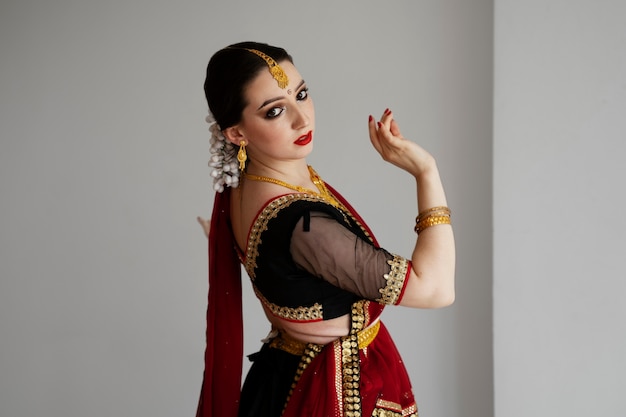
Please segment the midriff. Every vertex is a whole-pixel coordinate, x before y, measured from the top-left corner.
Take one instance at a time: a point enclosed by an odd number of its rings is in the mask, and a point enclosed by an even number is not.
[[[274,329],[286,333],[293,338],[304,342],[325,345],[341,337],[348,335],[350,330],[350,315],[348,314],[332,319],[320,321],[308,322],[295,322],[282,319],[275,316],[264,309],[266,314]],[[377,320],[369,325],[370,326],[378,321]]]

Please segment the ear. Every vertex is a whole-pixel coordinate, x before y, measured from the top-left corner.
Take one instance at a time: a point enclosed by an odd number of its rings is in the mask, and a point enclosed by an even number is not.
[[[236,125],[235,126],[229,127],[223,130],[222,132],[226,139],[232,143],[238,146],[239,146],[240,142],[246,138],[240,128]]]

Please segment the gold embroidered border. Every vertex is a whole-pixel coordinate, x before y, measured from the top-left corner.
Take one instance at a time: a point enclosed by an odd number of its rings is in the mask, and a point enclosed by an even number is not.
[[[343,383],[342,362],[341,358],[342,352],[341,339],[333,341],[333,346],[334,372],[334,392],[336,397],[337,405],[337,409],[333,411],[340,416],[344,408],[343,397],[343,391],[342,387]]]
[[[379,289],[381,297],[375,300],[382,304],[391,305],[395,305],[398,301],[403,288],[408,268],[408,260],[400,256],[394,254],[392,260],[388,260],[387,262],[390,266],[390,272],[384,275],[386,282],[386,287]]]
[[[267,226],[270,220],[276,217],[281,210],[289,206],[296,201],[322,202],[331,204],[321,196],[303,193],[296,194],[290,194],[279,197],[273,200],[265,206],[257,217],[252,226],[249,234],[246,251],[244,266],[250,278],[254,281],[255,277],[255,269],[257,268],[256,259],[258,256],[258,248],[261,243],[261,234],[267,230]]]
[[[321,304],[317,303],[309,307],[300,306],[295,308],[280,306],[273,303],[266,299],[257,288],[253,285],[254,290],[257,297],[271,312],[274,315],[281,318],[294,321],[318,321],[323,320],[323,307]]]
[[[365,303],[361,300],[356,302],[352,305],[351,318],[351,330],[349,335],[341,338],[341,348],[342,378],[343,408],[345,417],[362,417],[360,389],[360,358],[358,342],[358,333],[362,331],[365,327],[365,311],[364,307]]]
[[[405,414],[404,412],[400,413],[394,411],[386,410],[388,409],[375,408],[372,414],[372,417],[419,417],[418,413],[416,412]]]
[[[418,417],[418,411],[417,406],[418,405],[414,404],[409,407],[402,409],[401,405],[397,403],[380,399],[376,400],[376,406],[372,414],[373,417]]]
[[[366,324],[369,325],[372,323],[369,310],[371,301],[369,300],[364,300],[366,299],[362,300],[361,301],[363,308],[363,313],[364,323],[368,323]]]
[[[283,414],[287,405],[293,394],[295,388],[305,370],[312,361],[323,349],[323,345],[319,345],[311,343],[309,343],[305,351],[302,356],[295,374],[294,380],[291,386],[284,406],[281,415]]]
[[[402,411],[402,416],[405,417],[419,417],[418,408],[416,404],[413,404],[413,405],[407,408]]]
[[[376,406],[384,408],[388,410],[398,412],[396,413],[401,413],[402,411],[402,407],[400,404],[390,401],[384,400],[379,398],[376,402]]]

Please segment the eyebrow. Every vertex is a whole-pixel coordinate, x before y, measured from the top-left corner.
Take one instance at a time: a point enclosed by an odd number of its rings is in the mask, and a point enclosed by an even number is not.
[[[261,106],[256,110],[259,110],[271,103],[282,99],[284,98],[284,96],[280,96],[278,97],[272,98],[267,100],[261,104]],[[296,91],[300,89],[305,83],[305,80],[301,80],[301,81],[295,89]]]

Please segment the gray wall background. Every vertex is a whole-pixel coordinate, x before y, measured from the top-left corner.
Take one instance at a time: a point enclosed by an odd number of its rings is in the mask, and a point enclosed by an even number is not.
[[[625,316],[626,272],[624,266],[626,223],[622,210],[625,202],[626,107],[626,3],[622,1],[497,0],[495,10],[494,246],[494,324],[495,414],[500,417],[597,415],[602,416],[625,416],[626,360],[626,333]]]
[[[368,143],[366,117],[392,107],[405,135],[421,143],[437,157],[452,207],[458,244],[458,297],[454,307],[433,311],[388,308],[384,318],[396,340],[411,375],[422,416],[486,417],[493,414],[492,297],[492,1],[454,0],[393,1],[241,2],[115,0],[8,0],[0,4],[0,416],[193,416],[202,375],[206,300],[206,243],[194,216],[209,214],[212,200],[207,162],[208,142],[202,86],[206,61],[214,51],[234,41],[255,39],[286,46],[309,83],[317,108],[316,150],[310,162],[358,208],[386,248],[409,256],[415,238],[412,230],[416,207],[412,178],[381,161]],[[255,351],[268,328],[248,287],[246,297],[247,354]]]

